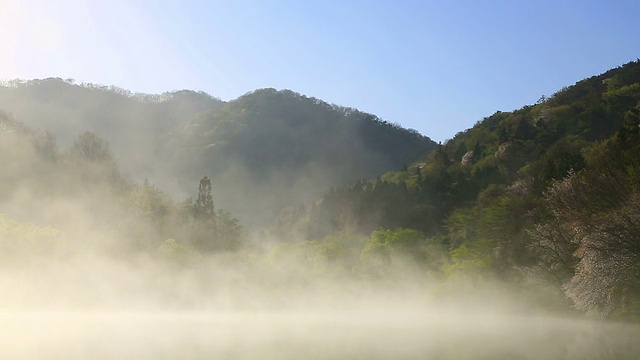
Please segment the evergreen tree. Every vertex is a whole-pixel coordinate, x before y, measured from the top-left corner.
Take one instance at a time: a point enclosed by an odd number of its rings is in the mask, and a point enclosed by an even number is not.
[[[208,219],[214,219],[214,206],[211,193],[211,180],[206,176],[200,180],[198,197],[195,206],[197,216],[199,216]]]

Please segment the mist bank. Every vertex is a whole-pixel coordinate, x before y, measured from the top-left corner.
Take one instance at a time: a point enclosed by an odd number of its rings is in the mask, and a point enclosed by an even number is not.
[[[310,268],[302,256],[272,259],[273,249],[257,257],[255,252],[212,255],[187,265],[166,257],[139,254],[113,257],[84,252],[59,259],[23,257],[19,262],[1,267],[0,287],[8,290],[0,303],[1,339],[0,355],[7,358],[40,359],[101,357],[106,359],[128,357],[143,359],[194,359],[215,357],[244,359],[285,358],[400,358],[559,359],[584,359],[635,358],[640,352],[638,325],[584,319],[574,314],[552,311],[530,292],[519,292],[496,279],[479,281],[471,277],[441,278],[425,271],[408,259],[400,259],[402,271],[375,276],[356,276],[348,272],[319,272]]]
[[[133,240],[117,233],[81,225],[90,215],[66,211],[75,221],[73,226],[65,225],[64,229],[20,222],[3,216],[1,223],[0,245],[3,257],[0,266],[0,288],[5,289],[0,300],[1,342],[0,353],[3,357],[28,359],[81,358],[92,357],[153,359],[223,357],[242,358],[342,358],[346,357],[461,358],[590,358],[633,357],[640,353],[636,339],[640,328],[636,325],[584,319],[580,312],[570,311],[563,295],[542,283],[515,284],[448,259],[445,249],[425,248],[432,262],[415,256],[418,249],[406,250],[406,242],[389,242],[387,248],[374,245],[386,231],[367,239],[349,238],[345,240],[366,250],[356,256],[354,266],[335,256],[334,250],[313,242],[282,243],[273,239],[262,239],[235,251],[196,251],[173,241],[158,242],[157,246],[135,250],[122,244]]]

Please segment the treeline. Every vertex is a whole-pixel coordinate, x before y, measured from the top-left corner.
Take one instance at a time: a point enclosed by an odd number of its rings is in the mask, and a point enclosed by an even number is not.
[[[105,94],[117,95],[133,99],[141,103],[159,103],[173,100],[178,98],[191,96],[200,98],[205,101],[216,102],[221,102],[221,101],[202,91],[182,90],[179,91],[165,92],[161,94],[151,94],[138,92],[134,93],[129,90],[113,85],[108,86],[100,84],[82,82],[78,83],[72,78],[63,79],[59,78],[42,79],[26,80],[20,79],[0,80],[0,86],[6,88],[15,89],[31,89],[53,87],[63,88],[67,86],[77,86],[81,88],[98,92]]]

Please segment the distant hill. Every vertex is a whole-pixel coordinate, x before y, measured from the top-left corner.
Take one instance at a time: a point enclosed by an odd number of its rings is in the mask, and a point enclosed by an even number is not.
[[[14,81],[4,83],[0,88],[0,109],[11,115],[15,119],[32,128],[47,131],[53,134],[61,147],[69,147],[76,137],[86,131],[92,131],[108,141],[124,172],[136,178],[154,177],[156,170],[155,160],[166,141],[166,137],[171,130],[201,112],[221,106],[223,102],[204,93],[186,90],[163,93],[159,95],[135,94],[123,89],[92,84],[76,84],[71,80],[64,80],[57,78],[50,78],[42,80]]]
[[[79,134],[89,130],[108,141],[122,170],[138,182],[146,179],[178,197],[194,196],[198,180],[205,175],[212,177],[214,202],[238,215],[241,221],[250,227],[269,224],[282,209],[316,199],[333,186],[347,185],[359,179],[367,179],[414,162],[437,145],[427,137],[354,109],[337,106],[287,90],[264,89],[251,92],[233,101],[224,102],[205,93],[186,90],[166,93],[159,95],[133,94],[124,89],[88,84],[76,84],[70,80],[51,78],[46,80],[13,81],[0,85],[0,109],[32,128],[46,130],[55,136],[62,147],[68,147]]]

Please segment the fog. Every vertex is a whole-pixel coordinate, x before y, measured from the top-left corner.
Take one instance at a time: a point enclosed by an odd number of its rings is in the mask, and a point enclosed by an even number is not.
[[[372,358],[450,358],[523,359],[556,358],[571,359],[632,357],[640,352],[636,340],[640,334],[637,326],[588,321],[564,316],[556,317],[520,294],[513,294],[488,281],[480,288],[459,278],[456,285],[443,282],[412,266],[410,260],[397,259],[402,270],[383,278],[356,276],[349,272],[310,269],[306,260],[295,255],[290,258],[274,257],[273,248],[255,249],[240,252],[205,256],[177,262],[157,252],[124,252],[120,243],[109,230],[98,230],[100,222],[87,215],[85,205],[61,203],[59,212],[75,220],[74,226],[60,225],[64,229],[49,237],[35,235],[15,240],[29,243],[26,249],[5,252],[0,270],[0,357],[15,359],[123,359],[173,359],[223,358],[227,359]],[[30,225],[36,228],[32,233],[45,232],[45,227]],[[58,244],[37,244],[45,238]]]
[[[403,358],[437,359],[442,358],[504,359],[598,359],[631,358],[636,345],[633,340],[638,334],[623,326],[606,326],[596,329],[590,324],[564,322],[552,319],[534,320],[524,318],[466,317],[464,322],[453,320],[445,314],[430,314],[409,318],[405,315],[351,313],[347,314],[245,313],[224,314],[212,313],[114,313],[73,314],[41,313],[0,315],[3,325],[0,335],[5,343],[3,354],[6,358],[53,359],[61,358],[72,359],[99,358],[174,359],[208,358],[255,359],[308,358],[317,359],[370,358],[376,359]],[[614,334],[623,334],[621,339]]]
[[[149,185],[136,184],[120,174],[104,143],[89,135],[86,141],[59,151],[34,140],[34,134],[4,117],[0,133],[0,219],[0,358],[7,359],[340,359],[462,359],[591,359],[636,358],[640,353],[640,329],[637,325],[589,320],[569,310],[564,297],[540,284],[510,285],[472,273],[452,276],[439,273],[407,254],[392,253],[387,262],[376,263],[376,256],[363,263],[364,251],[334,263],[321,242],[305,242],[297,238],[275,238],[262,233],[244,234],[242,246],[221,250],[198,246],[197,219],[187,219],[194,204],[186,208]],[[362,240],[348,233],[340,235],[347,252],[362,248]]]
[[[43,256],[24,255],[0,266],[0,285],[3,295],[0,301],[0,357],[15,359],[177,359],[223,358],[228,359],[333,359],[356,358],[384,359],[393,358],[420,359],[466,358],[481,359],[592,359],[633,358],[640,354],[640,328],[635,325],[581,319],[576,315],[560,314],[536,303],[540,298],[512,292],[489,280],[479,287],[461,277],[452,284],[441,281],[412,266],[409,259],[399,265],[405,271],[383,278],[353,276],[347,273],[310,271],[299,258],[282,259],[275,265],[267,250],[262,255],[253,251],[206,256],[189,265],[174,262],[153,254],[106,255],[95,248],[84,247],[82,251]]]

